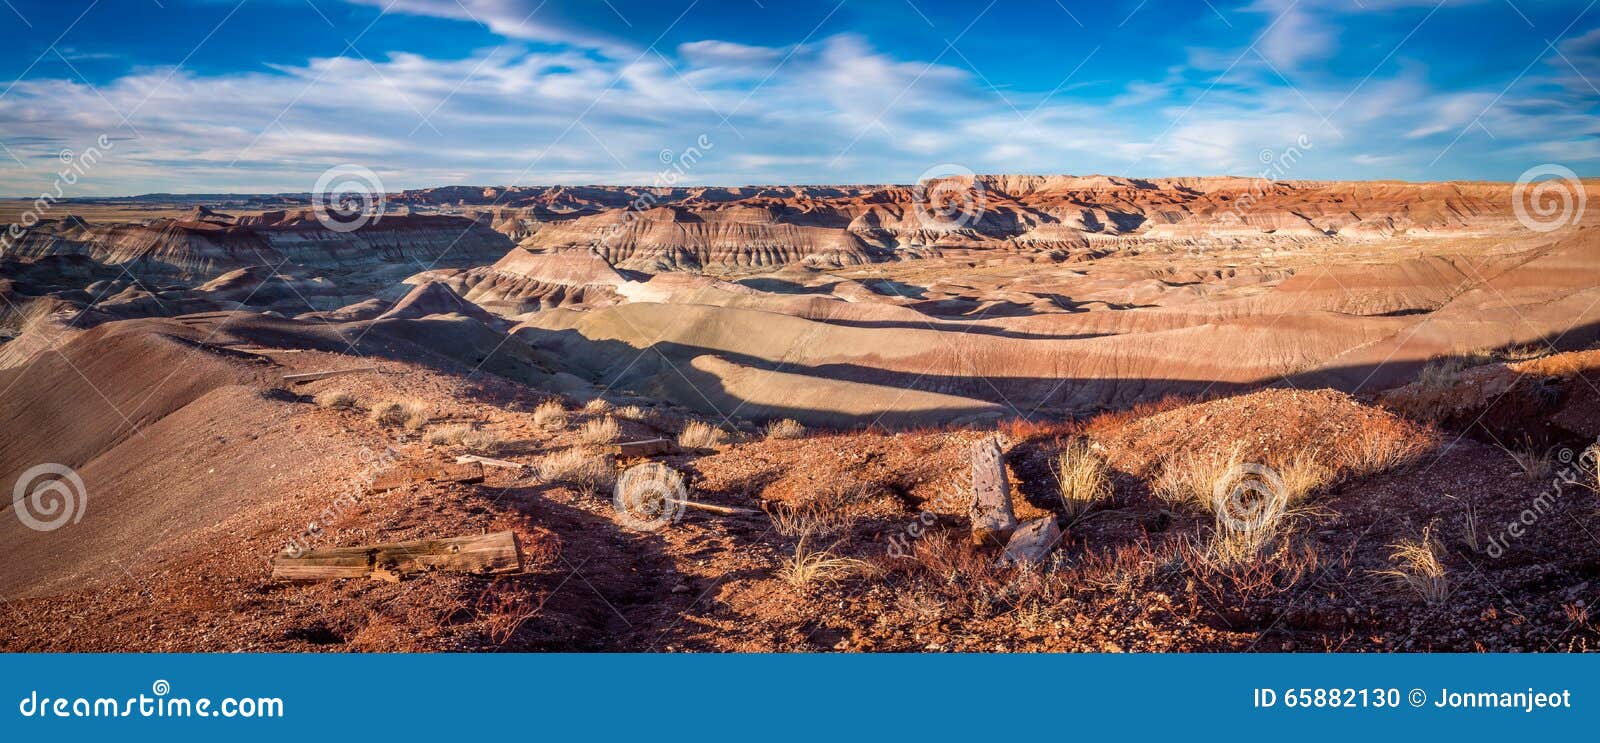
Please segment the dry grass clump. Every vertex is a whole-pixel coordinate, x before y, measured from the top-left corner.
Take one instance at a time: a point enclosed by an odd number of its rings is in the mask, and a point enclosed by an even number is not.
[[[620,426],[613,417],[607,416],[603,418],[592,419],[584,423],[579,430],[579,438],[583,444],[593,446],[600,446],[611,443],[620,437]]]
[[[1111,496],[1112,492],[1111,482],[1105,460],[1092,452],[1087,441],[1079,438],[1070,441],[1066,447],[1057,455],[1054,467],[1058,483],[1058,492],[1066,517],[1074,522],[1082,518],[1091,510]]]
[[[358,405],[358,399],[355,395],[342,390],[335,389],[321,392],[316,395],[314,399],[316,404],[321,407],[336,409],[355,409]]]
[[[793,555],[783,560],[778,575],[793,588],[802,589],[815,584],[833,585],[849,577],[870,572],[873,566],[864,560],[839,556],[834,552],[835,546],[820,550],[809,550],[803,538],[797,545]]]
[[[684,428],[677,439],[680,447],[691,450],[705,450],[714,449],[726,443],[728,437],[725,431],[715,426],[699,421],[690,421]]]
[[[427,441],[432,444],[439,445],[459,444],[465,436],[469,435],[474,429],[472,424],[452,424],[431,429],[427,435]]]
[[[1525,479],[1531,482],[1538,482],[1548,480],[1553,476],[1555,469],[1555,458],[1553,450],[1539,451],[1533,448],[1521,449],[1512,449],[1501,446],[1501,448],[1517,465],[1523,472]]]
[[[1167,458],[1151,487],[1155,495],[1173,506],[1195,505],[1212,510],[1219,491],[1225,494],[1231,491],[1236,474],[1244,463],[1243,448],[1237,446],[1225,452],[1202,455],[1190,451]]]
[[[410,399],[399,401],[391,400],[380,403],[372,408],[371,419],[383,425],[401,425],[411,430],[419,430],[426,426],[429,419],[429,412],[426,403],[416,399]]]
[[[557,400],[552,399],[539,404],[533,412],[533,423],[543,429],[557,429],[564,428],[568,425],[569,417],[567,412],[562,403]]]
[[[1430,441],[1409,430],[1400,421],[1386,418],[1364,425],[1357,437],[1341,442],[1338,452],[1338,458],[1347,472],[1354,477],[1367,477],[1400,468],[1415,462],[1429,449]]]
[[[1301,504],[1332,479],[1333,471],[1319,462],[1311,452],[1303,450],[1279,461],[1276,467],[1266,467],[1246,462],[1241,446],[1206,457],[1191,453],[1167,461],[1153,488],[1158,496],[1173,504],[1202,506],[1213,513],[1214,523],[1210,537],[1191,546],[1188,558],[1197,565],[1213,572],[1225,572],[1260,566],[1269,555],[1286,550],[1293,519],[1306,513]]]
[[[797,421],[790,418],[769,422],[765,428],[765,437],[770,440],[790,440],[803,438],[806,433],[805,427]]]
[[[611,410],[613,406],[609,402],[602,398],[596,397],[588,401],[583,405],[582,409],[584,413],[594,415],[605,413]]]
[[[432,429],[428,434],[429,443],[440,445],[461,445],[471,450],[488,454],[498,452],[504,445],[504,439],[497,434],[472,424],[454,424]]]
[[[639,422],[648,422],[652,417],[652,413],[641,406],[635,405],[628,405],[616,409],[615,415],[623,419]]]
[[[544,457],[538,464],[539,477],[548,482],[573,485],[586,495],[593,496],[603,489],[608,488],[615,482],[616,476],[615,468],[609,456],[589,454],[579,449],[569,449]]]
[[[864,517],[864,512],[870,505],[862,492],[851,493],[838,489],[830,489],[806,502],[798,504],[779,503],[766,505],[765,509],[773,524],[773,529],[782,536],[804,540],[810,537],[847,533]]]
[[[1390,560],[1396,567],[1378,573],[1393,579],[1414,591],[1428,604],[1437,605],[1448,598],[1450,591],[1448,576],[1442,559],[1444,548],[1434,534],[1434,524],[1428,524],[1418,538],[1403,540],[1391,546]]]

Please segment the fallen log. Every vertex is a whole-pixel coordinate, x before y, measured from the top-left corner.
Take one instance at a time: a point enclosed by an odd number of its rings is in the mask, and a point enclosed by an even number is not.
[[[457,456],[455,460],[458,463],[469,463],[474,462],[482,465],[513,469],[523,469],[526,465],[520,463],[486,457],[478,455],[466,454]]]
[[[677,449],[675,443],[668,439],[661,438],[643,440],[613,444],[607,447],[607,453],[624,458],[641,458],[665,454],[675,453]]]
[[[376,367],[360,367],[351,369],[331,370],[283,375],[282,379],[285,384],[297,384],[351,374],[373,372],[377,371]]]
[[[1001,443],[996,435],[975,444],[972,451],[972,478],[973,498],[970,510],[974,544],[1004,546],[1017,525],[1014,513],[1010,487],[1003,460]]]
[[[369,487],[369,491],[378,492],[400,488],[413,483],[430,481],[441,482],[453,482],[465,484],[478,483],[484,480],[483,464],[477,462],[466,463],[408,464],[395,466],[378,474]]]
[[[494,534],[333,548],[295,553],[288,549],[274,558],[272,578],[279,581],[311,581],[335,579],[366,578],[396,582],[406,576],[430,571],[484,574],[498,574],[522,572],[523,562],[519,542],[512,531],[503,531]]]

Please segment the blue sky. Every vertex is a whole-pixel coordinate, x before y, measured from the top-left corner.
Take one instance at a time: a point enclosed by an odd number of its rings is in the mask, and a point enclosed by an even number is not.
[[[388,190],[455,184],[654,183],[664,163],[702,141],[711,144],[678,183],[905,183],[937,170],[1128,175],[1251,175],[1292,146],[1300,156],[1282,177],[1300,179],[1512,180],[1529,167],[1556,162],[1584,175],[1600,175],[1600,10],[1593,1],[1505,0],[1097,0],[964,0],[653,0],[4,0],[0,65],[8,82],[0,101],[0,193],[27,195],[54,188],[64,149],[82,153],[104,135],[114,144],[68,194],[307,191],[328,167],[351,163],[375,170]]]

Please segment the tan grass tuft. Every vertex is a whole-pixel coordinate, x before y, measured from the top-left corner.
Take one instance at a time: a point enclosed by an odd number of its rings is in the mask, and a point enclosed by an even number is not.
[[[569,420],[569,415],[560,401],[552,399],[544,402],[537,406],[533,413],[533,423],[543,429],[561,429],[567,427]]]
[[[389,400],[374,406],[371,412],[372,419],[383,425],[402,425],[411,430],[419,430],[427,425],[429,414],[427,404],[415,398],[401,401]]]
[[[545,456],[538,464],[539,477],[548,482],[573,485],[586,495],[592,496],[609,487],[615,482],[616,476],[615,468],[609,456],[589,454],[579,449],[569,449]]]
[[[1434,525],[1430,524],[1422,530],[1420,537],[1399,542],[1391,546],[1390,560],[1395,564],[1394,568],[1379,572],[1414,591],[1428,604],[1436,605],[1447,599],[1450,593],[1448,575],[1442,560],[1444,549],[1434,534]]]
[[[833,585],[849,577],[866,573],[872,570],[871,564],[859,559],[837,556],[831,548],[820,550],[809,550],[803,538],[797,545],[794,554],[783,561],[779,573],[780,577],[792,587],[802,589],[815,584]]]
[[[1066,447],[1057,455],[1054,468],[1058,484],[1058,492],[1065,514],[1070,521],[1076,522],[1111,496],[1112,490],[1107,464],[1102,458],[1092,452],[1087,441],[1079,437],[1070,441]]]
[[[579,438],[583,444],[593,446],[602,446],[616,441],[620,435],[620,426],[614,418],[607,416],[603,418],[592,419],[584,423],[579,430]]]
[[[765,437],[770,440],[790,440],[803,438],[806,433],[805,426],[790,418],[769,422],[765,428]]]
[[[678,438],[678,443],[682,448],[692,450],[706,450],[715,449],[727,442],[727,432],[719,428],[700,421],[690,421],[684,428]]]
[[[315,396],[315,403],[320,407],[336,409],[355,409],[358,405],[358,399],[355,395],[342,390],[335,389],[321,392]]]

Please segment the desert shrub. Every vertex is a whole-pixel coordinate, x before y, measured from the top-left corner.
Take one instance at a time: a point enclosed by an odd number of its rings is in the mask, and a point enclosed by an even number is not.
[[[316,404],[320,407],[338,409],[355,409],[358,405],[358,399],[355,395],[342,390],[335,389],[321,392],[316,395],[314,399]]]
[[[684,428],[678,438],[678,444],[683,448],[693,450],[703,450],[714,449],[724,444],[727,440],[727,433],[722,429],[700,421],[690,421]]]
[[[380,403],[372,408],[371,415],[373,420],[383,425],[402,425],[411,430],[419,430],[428,424],[428,406],[417,398],[399,401],[391,400]]]
[[[1443,560],[1444,549],[1434,534],[1434,524],[1424,528],[1419,537],[1401,541],[1391,546],[1390,560],[1395,567],[1379,572],[1417,593],[1427,604],[1436,605],[1448,598],[1450,591],[1448,576]]]
[[[770,440],[788,440],[804,438],[806,431],[805,426],[790,418],[769,422],[765,428],[765,437]]]
[[[613,406],[603,398],[597,397],[588,401],[582,406],[583,413],[595,415],[605,413],[611,410]]]
[[[583,444],[593,446],[600,446],[611,443],[620,437],[620,426],[614,418],[607,416],[586,421],[579,429],[579,438]]]
[[[609,487],[615,482],[616,475],[614,466],[609,456],[590,454],[578,449],[569,449],[545,456],[538,464],[539,477],[548,482],[573,485],[586,495],[592,496]]]
[[[1080,519],[1110,496],[1112,489],[1106,461],[1092,452],[1087,441],[1080,438],[1071,440],[1066,447],[1057,455],[1054,468],[1058,484],[1058,492],[1066,516],[1073,521]]]
[[[562,403],[553,399],[544,402],[537,406],[533,413],[533,421],[535,425],[547,429],[557,429],[566,427],[569,420],[568,414]]]

